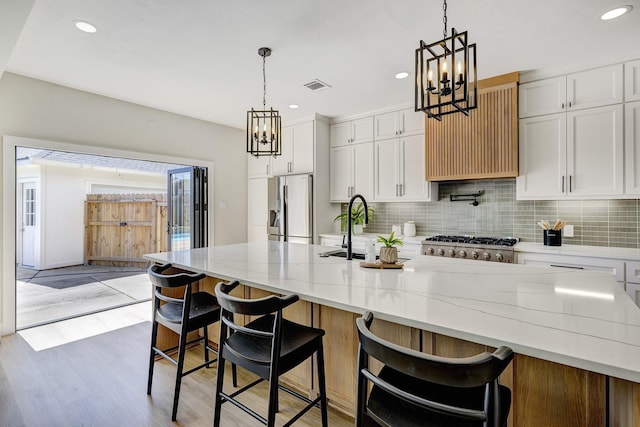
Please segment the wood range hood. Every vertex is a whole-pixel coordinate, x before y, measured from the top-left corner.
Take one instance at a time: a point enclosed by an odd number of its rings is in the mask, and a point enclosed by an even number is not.
[[[425,115],[425,131],[426,181],[439,181],[514,178],[518,176],[518,92],[519,72],[507,74],[478,81],[478,108],[470,111],[469,117],[463,114],[450,114],[442,117],[442,121],[430,119]]]

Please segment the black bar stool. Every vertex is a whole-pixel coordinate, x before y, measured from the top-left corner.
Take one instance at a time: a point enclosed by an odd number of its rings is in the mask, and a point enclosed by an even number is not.
[[[308,404],[285,425],[290,426],[310,409],[319,403],[323,427],[327,427],[327,408],[322,339],[325,333],[323,330],[301,325],[284,319],[282,310],[300,299],[297,295],[279,297],[274,295],[263,298],[247,300],[228,295],[239,283],[235,281],[229,284],[221,282],[215,288],[216,295],[222,308],[222,316],[220,338],[220,361],[218,365],[214,415],[214,427],[220,427],[222,403],[229,402],[241,409],[269,427],[274,426],[278,405],[278,389],[284,390]],[[316,355],[319,391],[317,399],[311,400],[279,384],[279,377],[315,354]],[[234,398],[264,380],[269,380],[268,412],[267,419]],[[257,380],[230,394],[223,392],[225,360],[242,367],[259,376]],[[253,316],[261,316],[242,327],[234,322],[234,314]]]
[[[356,420],[356,426],[380,425],[385,426],[418,426],[437,427],[454,426],[458,427],[483,426],[504,427],[507,423],[511,399],[511,390],[498,383],[498,378],[514,357],[512,350],[504,346],[491,353],[486,352],[467,358],[452,358],[430,355],[396,345],[374,335],[370,330],[373,319],[372,313],[368,312],[356,320],[359,337]],[[385,364],[377,375],[368,370],[368,359],[369,355]],[[367,400],[368,382],[374,384]]]
[[[220,320],[220,307],[216,299],[212,294],[205,292],[192,292],[192,284],[204,278],[205,274],[180,273],[176,274],[162,274],[172,267],[170,263],[164,265],[152,265],[148,270],[149,277],[154,287],[154,299],[153,318],[147,394],[151,394],[154,366],[156,355],[162,356],[177,367],[172,414],[172,421],[176,420],[177,411],[182,377],[213,363],[218,359],[209,360],[209,352],[218,353],[209,346],[207,326]],[[186,346],[204,340],[204,363],[183,372]],[[179,335],[179,345],[166,349],[160,349],[156,347],[158,327],[159,323]],[[162,289],[185,287],[183,298],[170,297],[162,294]],[[203,328],[203,336],[187,342],[187,333]],[[166,354],[177,349],[179,356],[175,359]]]

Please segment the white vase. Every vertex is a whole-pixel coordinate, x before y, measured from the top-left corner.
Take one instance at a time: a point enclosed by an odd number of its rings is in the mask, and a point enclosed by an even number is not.
[[[354,224],[352,230],[354,235],[355,234],[362,234],[363,232],[363,225],[361,224]]]
[[[404,236],[412,237],[416,235],[416,227],[414,222],[413,221],[409,221],[404,224]]]

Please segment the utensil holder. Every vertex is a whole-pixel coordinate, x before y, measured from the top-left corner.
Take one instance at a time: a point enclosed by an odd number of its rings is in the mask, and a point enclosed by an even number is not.
[[[553,230],[543,230],[543,239],[544,245],[549,246],[561,246],[562,242],[562,230]]]

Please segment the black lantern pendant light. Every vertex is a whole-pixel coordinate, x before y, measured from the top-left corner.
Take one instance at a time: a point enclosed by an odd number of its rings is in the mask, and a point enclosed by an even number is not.
[[[452,27],[451,37],[447,37],[447,1],[444,0],[443,6],[444,14],[443,21],[444,25],[443,40],[428,44],[421,40],[415,52],[415,111],[423,111],[431,118],[441,120],[443,115],[459,112],[468,115],[470,110],[477,108],[476,48],[475,43],[469,45],[467,31],[459,33]]]
[[[255,156],[277,156],[281,154],[281,118],[278,111],[271,108],[266,110],[266,74],[265,69],[266,57],[271,55],[271,49],[267,47],[263,47],[258,50],[258,54],[263,58],[263,110],[247,110],[247,152]]]

